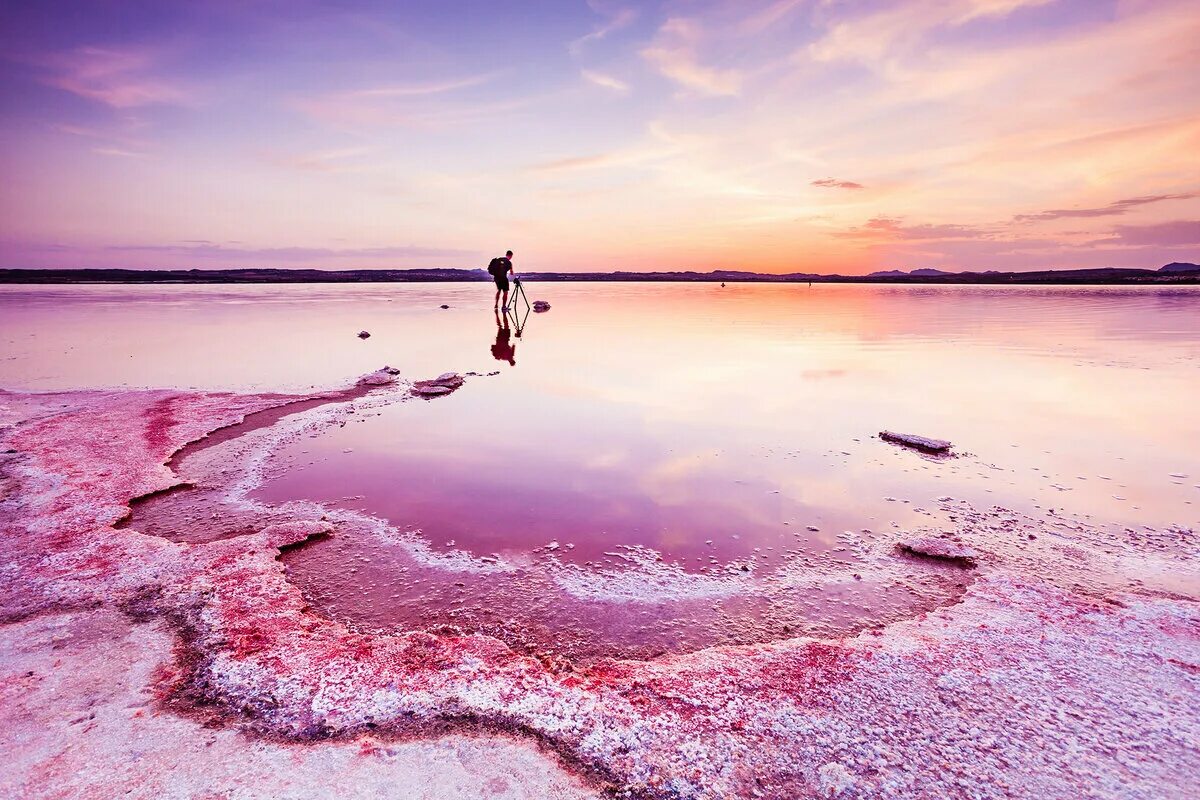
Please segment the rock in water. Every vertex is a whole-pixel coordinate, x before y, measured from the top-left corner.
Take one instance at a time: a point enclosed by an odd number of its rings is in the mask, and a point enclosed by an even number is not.
[[[387,365],[374,372],[369,373],[359,378],[357,384],[361,386],[379,386],[389,384],[395,382],[400,371]]]
[[[957,542],[947,539],[931,536],[915,536],[899,541],[896,545],[903,551],[933,558],[956,562],[966,566],[973,566],[978,556],[976,551]]]
[[[533,312],[544,312],[549,310],[551,306],[547,301],[541,300],[537,300],[532,303]]]
[[[464,377],[456,373],[445,373],[435,379],[416,382],[412,388],[413,394],[425,397],[434,397],[449,394],[464,384]]]
[[[420,396],[429,397],[439,396],[451,393],[454,389],[446,386],[432,385],[414,385],[412,392]]]
[[[911,434],[900,433],[884,430],[879,433],[880,438],[885,441],[910,447],[929,453],[938,454],[948,454],[952,446],[951,442],[944,440],[939,440]]]
[[[372,335],[368,331],[362,330],[357,334],[358,338],[363,339],[369,338]]]
[[[442,309],[448,309],[451,307],[447,304],[443,304],[439,307]]]

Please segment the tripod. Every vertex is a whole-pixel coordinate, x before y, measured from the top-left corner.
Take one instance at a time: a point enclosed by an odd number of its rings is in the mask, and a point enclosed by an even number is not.
[[[526,314],[531,307],[524,290],[520,278],[513,277],[513,288],[510,295],[509,304],[509,309],[515,311],[518,298],[524,302],[527,308]]]
[[[513,288],[510,294],[509,301],[505,314],[511,318],[516,328],[516,335],[520,337],[524,324],[530,313],[531,307],[519,278],[513,278]],[[524,302],[526,307],[523,313],[519,310],[517,303],[518,297]]]

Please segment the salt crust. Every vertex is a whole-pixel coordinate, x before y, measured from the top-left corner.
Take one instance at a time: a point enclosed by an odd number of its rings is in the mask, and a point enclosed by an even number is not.
[[[166,487],[175,480],[163,462],[182,444],[280,401],[278,397],[159,392],[85,392],[53,395],[0,395],[1,445],[18,450],[3,466],[9,482],[0,509],[8,534],[0,542],[0,610],[10,629],[79,608],[123,609],[141,619],[170,620],[185,646],[176,655],[195,668],[166,692],[227,715],[225,724],[278,738],[291,763],[308,751],[357,775],[336,756],[343,744],[285,743],[444,730],[446,720],[474,719],[488,729],[535,735],[598,783],[645,797],[886,797],[1172,797],[1200,775],[1200,606],[1193,596],[1158,597],[1107,588],[1100,575],[1081,594],[1056,579],[1037,549],[1016,550],[982,523],[988,512],[975,512],[972,547],[995,558],[958,604],[916,619],[838,641],[797,640],[736,648],[719,648],[647,662],[602,662],[580,672],[552,673],[487,636],[360,635],[311,614],[274,559],[280,545],[313,528],[280,529],[199,545],[183,545],[113,527],[131,497]],[[188,736],[166,736],[174,755],[92,774],[102,793],[132,784],[146,797],[187,757]],[[1064,528],[1042,538],[1073,558],[1068,568],[1086,578],[1099,565],[1139,560],[1137,542],[1095,543]],[[28,659],[53,659],[54,642],[16,629],[30,653],[1,655],[7,687]],[[46,775],[47,796],[58,796],[53,756],[34,757],[17,779]],[[255,740],[236,737],[226,743],[233,764],[262,748]],[[1146,553],[1179,570],[1194,570],[1194,554]],[[288,768],[286,790],[304,791],[317,776]],[[57,727],[46,734],[60,754],[75,732]],[[104,659],[75,671],[111,682]]]

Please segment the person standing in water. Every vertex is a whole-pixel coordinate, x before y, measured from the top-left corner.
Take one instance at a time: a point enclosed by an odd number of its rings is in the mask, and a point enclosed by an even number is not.
[[[503,310],[508,311],[509,282],[508,275],[513,272],[512,262],[513,252],[508,249],[505,256],[492,259],[487,270],[492,276],[497,288],[494,308],[501,308],[501,297],[503,294]]]

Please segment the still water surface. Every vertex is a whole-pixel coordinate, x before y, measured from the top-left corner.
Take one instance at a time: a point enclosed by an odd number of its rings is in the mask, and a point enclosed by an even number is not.
[[[550,300],[551,312],[502,319],[493,312],[488,284],[192,287],[6,287],[0,290],[0,387],[27,390],[128,386],[256,390],[334,388],[386,363],[417,379],[450,371],[487,373],[446,398],[389,405],[350,424],[294,441],[272,458],[271,479],[254,496],[269,503],[301,498],[365,512],[422,537],[436,550],[517,561],[541,558],[603,572],[648,555],[692,575],[717,575],[746,560],[770,571],[801,555],[853,562],[837,539],[842,531],[906,529],[930,522],[926,511],[941,495],[1038,514],[1069,514],[1109,528],[1200,524],[1200,289],[1076,288],[560,283],[528,287],[532,297]],[[308,548],[288,565],[310,593],[357,555],[346,542]],[[885,428],[953,440],[961,458],[935,461],[881,442],[874,435]],[[434,621],[422,611],[377,611],[360,619],[374,628]]]

